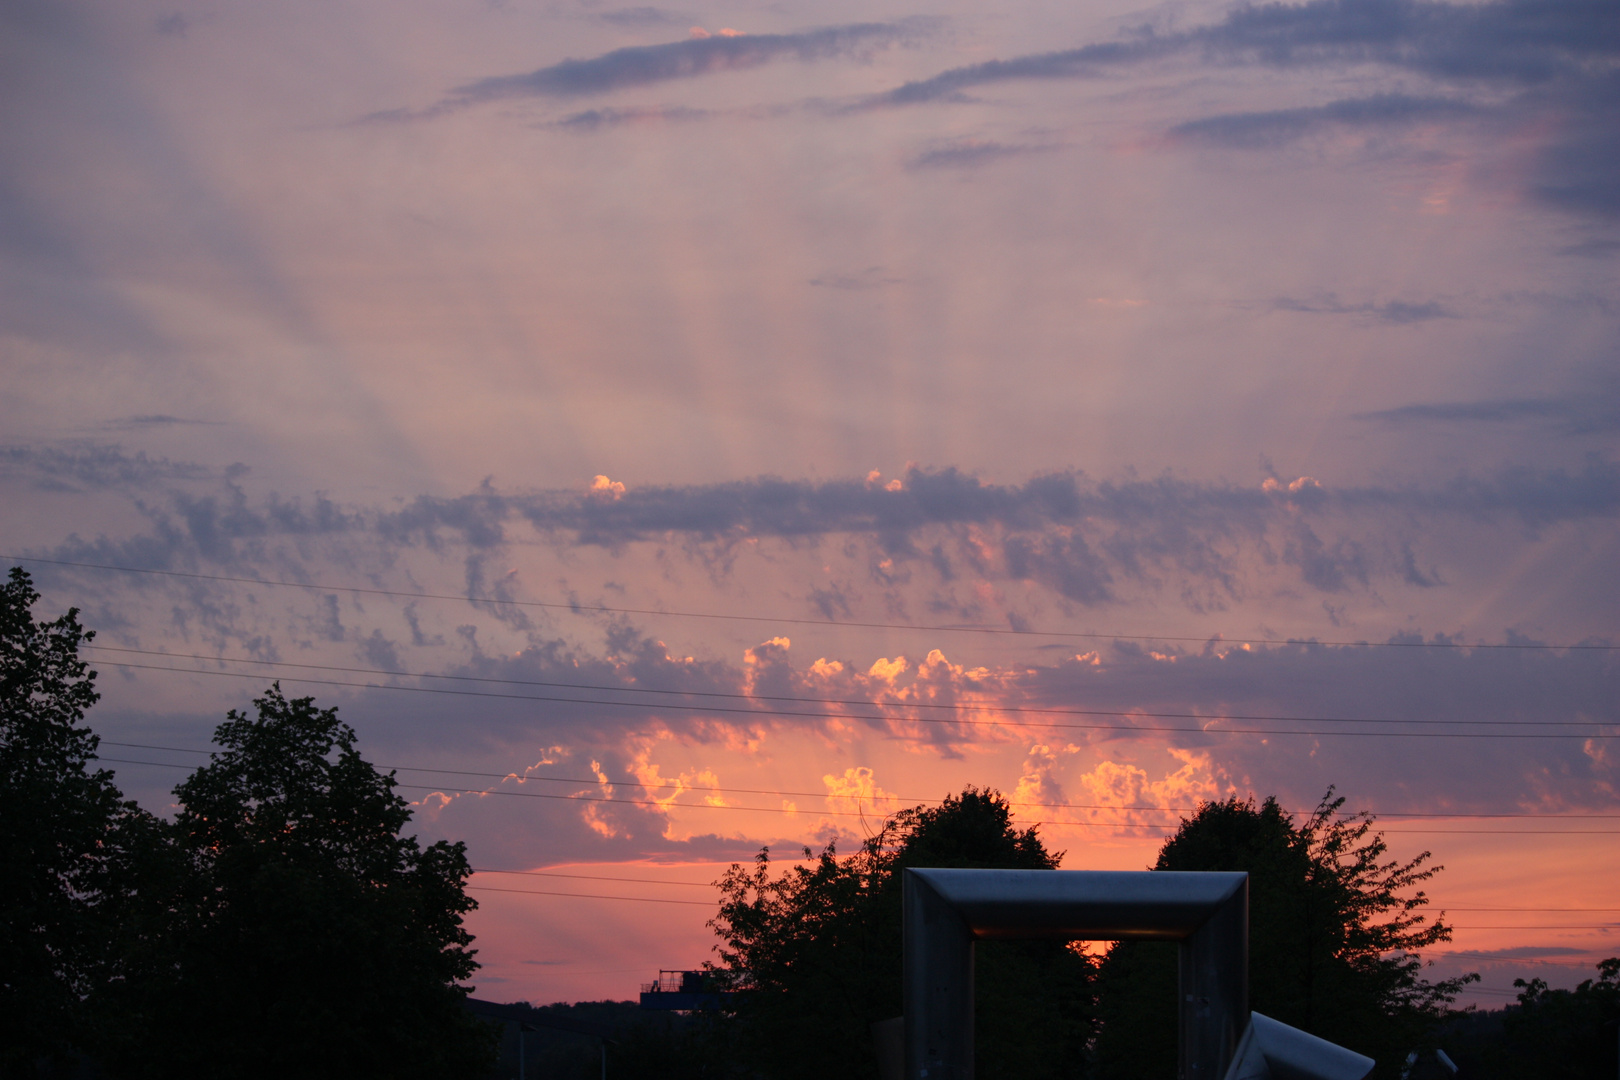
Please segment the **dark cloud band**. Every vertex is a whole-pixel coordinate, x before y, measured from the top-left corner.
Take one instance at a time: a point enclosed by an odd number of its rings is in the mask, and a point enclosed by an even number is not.
[[[880,589],[902,588],[918,573],[948,592],[956,578],[1032,582],[1068,602],[1088,607],[1118,601],[1125,583],[1152,589],[1179,580],[1192,607],[1242,596],[1278,570],[1322,594],[1369,588],[1382,578],[1427,588],[1445,580],[1420,552],[1426,538],[1450,528],[1496,523],[1538,528],[1561,522],[1604,521],[1620,516],[1620,466],[1594,456],[1577,470],[1515,467],[1426,486],[1325,487],[1308,478],[1243,487],[1167,477],[1099,482],[1072,470],[1037,476],[1021,484],[994,484],[957,470],[912,469],[897,482],[791,480],[767,477],[704,485],[506,493],[487,486],[461,497],[421,497],[397,510],[342,505],[330,499],[249,498],[236,471],[206,482],[224,489],[200,492],[143,472],[138,457],[129,466],[166,494],[137,501],[149,529],[127,538],[71,539],[40,555],[72,561],[142,568],[279,565],[283,548],[319,542],[354,557],[419,548],[464,556],[469,594],[498,596],[503,580],[484,566],[528,527],[557,548],[666,544],[717,567],[744,541],[775,540],[791,545],[843,536],[871,555],[868,573]],[[809,600],[829,617],[850,607],[845,587],[829,580]],[[987,612],[938,597],[940,617],[982,622]],[[89,475],[120,476],[118,454],[108,449]],[[59,483],[53,459],[40,458],[38,483]],[[521,612],[489,612],[523,630]],[[18,452],[13,465],[34,460]]]
[[[1324,127],[1382,127],[1439,120],[1453,120],[1479,114],[1479,108],[1469,103],[1442,98],[1422,98],[1392,94],[1339,101],[1317,107],[1220,115],[1187,122],[1170,129],[1172,138],[1202,141],[1245,149],[1269,148],[1287,143]]]
[[[624,48],[590,59],[569,59],[525,74],[485,78],[453,90],[445,104],[466,104],[521,97],[567,97],[594,94],[725,71],[747,69],[785,58],[804,62],[854,54],[888,45],[923,32],[921,23],[864,23],[822,28],[789,34],[712,36],[656,45]]]

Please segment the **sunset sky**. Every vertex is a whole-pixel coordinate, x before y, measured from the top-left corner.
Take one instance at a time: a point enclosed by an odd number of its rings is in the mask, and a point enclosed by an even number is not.
[[[125,791],[161,814],[218,722],[271,684],[340,708],[370,761],[396,769],[423,839],[465,839],[477,874],[478,996],[511,1002],[633,997],[641,980],[711,958],[714,880],[731,862],[857,843],[885,813],[976,784],[1002,790],[1072,869],[1141,869],[1199,799],[1272,796],[1306,814],[1331,786],[1385,829],[1394,858],[1434,852],[1430,897],[1458,928],[1432,972],[1481,971],[1471,1002],[1502,1005],[1517,975],[1569,986],[1620,946],[1620,8],[1613,0],[1317,0],[1251,7],[1207,0],[893,4],[720,2],[614,7],[615,0],[285,0],[279,3],[17,0],[0,11],[0,556],[35,575],[42,617],[81,607],[104,697],[89,717]]]

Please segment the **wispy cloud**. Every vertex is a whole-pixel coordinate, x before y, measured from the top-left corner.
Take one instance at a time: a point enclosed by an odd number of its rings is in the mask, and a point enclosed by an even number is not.
[[[869,266],[858,271],[850,272],[830,272],[822,274],[808,282],[811,286],[847,291],[864,291],[900,283],[905,279],[888,273],[883,266]]]
[[[1313,0],[1303,4],[1270,3],[1242,5],[1217,24],[1169,33],[1139,32],[1122,40],[986,62],[954,69],[896,88],[873,103],[903,104],[952,98],[973,87],[1009,81],[1095,77],[1121,65],[1140,63],[1179,53],[1196,53],[1216,63],[1256,63],[1277,67],[1374,62],[1441,78],[1530,85],[1606,72],[1620,53],[1620,14],[1603,0],[1510,0],[1470,5],[1424,0]]]
[[[1269,149],[1291,142],[1323,127],[1384,127],[1438,120],[1451,120],[1479,114],[1479,108],[1471,103],[1442,98],[1423,98],[1392,94],[1337,101],[1318,107],[1226,114],[1186,122],[1171,128],[1170,135],[1175,139],[1206,142],[1240,149]]]
[[[714,115],[713,111],[676,106],[672,107],[628,108],[597,108],[574,113],[542,126],[557,130],[585,133],[594,133],[628,125],[692,121],[710,118]]]
[[[967,90],[980,86],[1017,80],[1046,80],[1102,76],[1111,66],[1137,62],[1179,51],[1187,45],[1183,35],[1171,37],[1147,37],[1135,41],[1093,44],[1074,49],[1035,54],[950,69],[930,78],[911,82],[867,100],[865,106],[902,105],[961,98]]]
[[[1379,63],[1441,78],[1534,85],[1562,77],[1578,77],[1610,64],[1620,52],[1615,9],[1601,0],[1510,0],[1474,5],[1418,0],[1313,0],[1303,4],[1272,3],[1241,6],[1217,24],[1167,34],[1142,31],[1122,40],[997,60],[951,69],[930,78],[909,83],[872,100],[871,104],[908,104],[954,98],[975,87],[1017,80],[1043,80],[1097,77],[1121,66],[1192,52],[1211,62],[1291,67],[1349,63]]]
[[[1558,254],[1583,258],[1602,259],[1613,258],[1620,255],[1620,240],[1600,237],[1594,237],[1559,249]]]
[[[89,444],[67,447],[0,446],[0,474],[23,477],[39,487],[127,488],[148,486],[168,481],[218,478],[222,471],[199,464],[150,456],[143,451],[129,453],[116,445]]]
[[[1415,302],[1394,300],[1383,302],[1344,303],[1331,295],[1312,300],[1283,297],[1270,302],[1273,310],[1311,314],[1352,315],[1367,317],[1395,325],[1405,325],[1459,317],[1451,309],[1436,301]]]
[[[1522,946],[1487,950],[1470,950],[1454,954],[1467,957],[1471,960],[1514,960],[1551,957],[1577,956],[1584,957],[1592,950],[1559,946]]]
[[[1531,422],[1551,423],[1571,433],[1589,433],[1620,430],[1620,408],[1614,400],[1606,401],[1599,397],[1582,396],[1565,398],[1518,398],[1469,402],[1417,403],[1390,409],[1358,414],[1356,418],[1390,424],[1438,423],[1463,424],[1501,424]]]
[[[1560,120],[1558,136],[1540,157],[1538,174],[1529,191],[1537,198],[1566,210],[1611,219],[1620,218],[1620,142],[1613,135],[1620,126],[1620,70],[1611,69],[1603,74],[1580,80],[1556,95],[1550,95],[1549,107],[1557,110]],[[1620,8],[1609,5],[1610,37],[1620,39]],[[1611,58],[1620,57],[1619,46]]]
[[[1620,51],[1616,11],[1602,0],[1505,0],[1482,4],[1457,4],[1428,0],[1315,0],[1299,5],[1273,3],[1240,7],[1219,24],[1187,34],[1188,42],[1219,56],[1280,66],[1349,62],[1377,62],[1444,78],[1536,83],[1585,71],[1590,64],[1611,61]]]
[[[1171,140],[1253,149],[1275,148],[1322,127],[1380,129],[1426,122],[1492,121],[1498,125],[1556,132],[1537,151],[1528,193],[1545,204],[1582,215],[1620,216],[1620,145],[1611,135],[1620,123],[1620,9],[1604,0],[1503,0],[1481,4],[1457,4],[1433,0],[1312,0],[1303,4],[1272,3],[1241,6],[1216,24],[1162,34],[1144,28],[1123,39],[957,67],[864,99],[861,109],[966,99],[973,89],[1009,82],[1102,78],[1131,67],[1179,56],[1222,66],[1255,65],[1279,69],[1375,64],[1435,80],[1444,88],[1443,96],[1394,93],[1306,107],[1193,118],[1171,128]]]
[[[935,20],[915,19],[900,22],[839,25],[783,34],[719,33],[655,45],[626,47],[587,59],[569,59],[522,74],[487,77],[453,89],[439,102],[423,111],[389,110],[365,118],[372,121],[419,119],[487,102],[531,98],[571,98],[756,67],[780,60],[808,62],[838,57],[859,56],[931,32]]]
[[[906,167],[913,170],[978,167],[1000,160],[1050,152],[1058,148],[1049,144],[1010,144],[988,140],[965,139],[951,141],[921,151],[907,160]]]
[[[139,414],[108,421],[105,426],[112,428],[145,428],[175,426],[216,426],[222,422],[194,418],[182,417],[169,414]]]

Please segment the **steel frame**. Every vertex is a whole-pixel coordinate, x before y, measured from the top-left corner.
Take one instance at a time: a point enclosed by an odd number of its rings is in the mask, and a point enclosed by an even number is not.
[[[1056,938],[1070,940],[1174,940],[1179,942],[1179,1080],[1222,1080],[1248,1025],[1248,874],[1240,872],[1120,872],[907,868],[903,877],[905,1080],[974,1080],[974,942],[980,938]]]

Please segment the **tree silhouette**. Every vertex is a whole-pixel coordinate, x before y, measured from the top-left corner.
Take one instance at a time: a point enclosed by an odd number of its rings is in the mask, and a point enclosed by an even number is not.
[[[1378,1075],[1397,1075],[1400,1061],[1433,1033],[1460,988],[1477,975],[1428,983],[1418,951],[1451,938],[1442,916],[1430,921],[1421,911],[1429,902],[1418,886],[1439,871],[1426,852],[1409,861],[1387,860],[1387,846],[1366,815],[1343,820],[1339,813],[1345,801],[1330,792],[1300,826],[1272,800],[1207,802],[1164,843],[1154,869],[1184,871],[1247,871],[1250,875],[1250,1004],[1257,1011],[1378,1059]],[[1100,1032],[1096,1046],[1100,1078],[1170,1076],[1174,1073],[1174,1044],[1162,1035],[1175,1027],[1175,949],[1158,943],[1119,942],[1109,950],[1098,977]]]
[[[1493,1075],[1539,1076],[1553,1080],[1579,1080],[1590,1077],[1610,1077],[1617,1073],[1617,1046],[1620,1042],[1620,956],[1601,960],[1597,979],[1585,979],[1572,990],[1550,989],[1544,979],[1514,980],[1519,989],[1517,1010],[1508,1010],[1504,1017],[1503,1051]]]
[[[869,1025],[901,1014],[901,869],[908,866],[1053,869],[1062,855],[1047,852],[1035,829],[1014,829],[1006,800],[998,792],[969,788],[935,808],[915,807],[895,814],[852,855],[840,858],[831,844],[807,865],[773,876],[768,849],[748,868],[734,865],[720,882],[723,903],[711,925],[721,937],[722,972],[745,988],[730,1019],[740,1064],[756,1075],[793,1080],[830,1076],[875,1077],[878,1069]],[[1090,961],[1064,943],[1049,941],[979,942],[977,958],[979,1076],[994,1080],[1073,1075],[1082,1062],[1089,1037]]]
[[[436,843],[426,848],[401,833],[411,814],[391,775],[378,772],[355,750],[355,732],[309,698],[287,699],[277,686],[255,701],[255,717],[232,710],[214,735],[220,751],[175,789],[181,808],[173,829],[186,865],[174,893],[149,918],[169,922],[153,962],[144,964],[127,1009],[141,1021],[128,1027],[117,1059],[122,1072],[151,1076],[470,1077],[482,1075],[492,1059],[489,1033],[463,1009],[464,989],[456,985],[476,968],[462,916],[476,905],[462,890],[470,871],[462,844]]]
[[[98,700],[93,673],[78,656],[79,646],[94,636],[79,625],[77,608],[50,622],[35,622],[31,610],[40,597],[26,571],[14,567],[0,590],[0,1074],[31,1074],[40,1059],[57,1058],[86,1043],[85,995],[106,978],[111,936],[130,887],[129,849],[156,828],[156,821],[122,798],[108,770],[91,768],[99,739],[82,723],[86,710]]]

